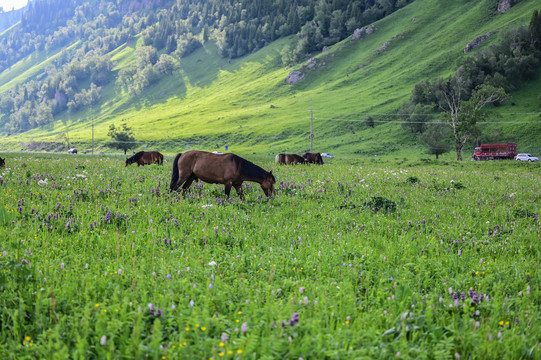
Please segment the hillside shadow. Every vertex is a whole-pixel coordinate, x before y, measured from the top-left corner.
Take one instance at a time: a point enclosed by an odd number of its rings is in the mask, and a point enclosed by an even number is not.
[[[152,106],[166,103],[171,97],[184,98],[187,94],[187,87],[185,82],[181,73],[177,69],[173,74],[162,77],[159,81],[144,89],[140,94],[133,95],[126,92],[121,96],[129,98],[116,108],[114,112],[122,112],[130,109],[134,109],[138,111]],[[108,105],[105,102],[103,106]]]
[[[219,77],[220,71],[226,69],[230,71],[238,66],[235,61],[227,58],[224,58],[218,54],[218,49],[215,43],[209,40],[205,45],[186,57],[181,59],[180,64],[180,72],[189,83],[192,86],[202,88],[210,87]]]

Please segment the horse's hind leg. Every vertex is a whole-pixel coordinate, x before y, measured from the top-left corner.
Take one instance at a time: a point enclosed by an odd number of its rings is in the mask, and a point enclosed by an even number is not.
[[[187,182],[188,178],[190,178],[190,175],[179,173],[179,177],[176,183],[171,189],[171,191],[176,191],[180,186],[182,184],[186,182]],[[184,186],[183,189],[185,189]],[[191,185],[191,182],[190,183]]]
[[[183,191],[184,190],[188,189],[191,185],[193,181],[197,179],[195,175],[193,173],[186,181],[182,187]]]

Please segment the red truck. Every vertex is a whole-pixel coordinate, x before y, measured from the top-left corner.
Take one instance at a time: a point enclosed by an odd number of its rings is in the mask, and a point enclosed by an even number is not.
[[[472,157],[475,160],[490,160],[513,159],[517,154],[517,144],[513,143],[503,143],[499,144],[483,144],[479,147],[475,147],[474,153]]]

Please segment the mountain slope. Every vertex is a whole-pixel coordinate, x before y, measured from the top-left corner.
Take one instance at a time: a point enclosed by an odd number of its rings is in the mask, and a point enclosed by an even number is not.
[[[187,57],[176,60],[177,66],[173,73],[136,95],[131,95],[115,81],[105,85],[101,102],[74,114],[65,112],[54,124],[0,139],[2,149],[19,149],[20,143],[39,142],[58,144],[48,147],[52,149],[65,142],[66,135],[79,149],[90,150],[93,120],[96,145],[103,151],[109,125],[126,121],[133,129],[141,149],[145,145],[170,153],[182,152],[186,147],[210,150],[221,149],[227,144],[232,152],[250,153],[302,152],[309,149],[310,109],[312,105],[314,120],[314,146],[316,151],[325,151],[345,155],[380,155],[405,156],[424,153],[413,135],[403,131],[396,113],[402,102],[408,99],[415,84],[423,79],[450,75],[464,57],[463,48],[471,40],[488,32],[495,33],[480,49],[497,40],[498,34],[512,27],[527,25],[533,10],[541,5],[538,1],[520,1],[505,14],[496,14],[494,0],[445,2],[432,0],[417,0],[374,24],[375,31],[358,40],[347,39],[330,47],[327,51],[316,56],[315,65],[311,70],[306,64],[286,69],[281,63],[281,51],[294,40],[290,37],[281,39],[250,55],[230,60],[221,57],[214,42],[210,41]],[[540,102],[537,98],[541,91],[538,81],[528,83],[513,93],[513,97],[495,110],[502,115],[493,124],[480,125],[498,141],[518,141],[520,151],[541,152]],[[0,92],[32,77],[38,76],[60,51],[49,57],[31,55],[0,75]],[[111,52],[115,75],[135,61],[135,49],[143,44],[140,38],[135,44],[121,46]],[[285,80],[290,70],[302,70],[306,78],[293,85],[286,85]],[[372,116],[376,127],[367,127],[363,121]],[[378,50],[388,42],[385,50]]]

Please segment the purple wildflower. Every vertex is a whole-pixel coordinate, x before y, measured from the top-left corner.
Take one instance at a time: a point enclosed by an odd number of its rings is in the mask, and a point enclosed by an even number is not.
[[[473,291],[471,304],[473,305],[477,305],[479,303],[479,299],[477,294],[478,293],[474,292]]]
[[[294,325],[299,322],[299,314],[297,313],[293,313],[291,318],[289,322],[290,327],[291,326],[295,326]]]

